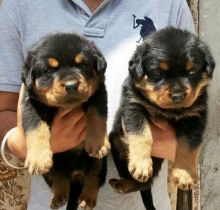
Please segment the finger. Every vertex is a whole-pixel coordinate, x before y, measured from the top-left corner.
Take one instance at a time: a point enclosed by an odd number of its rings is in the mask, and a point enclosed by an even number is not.
[[[157,121],[153,120],[150,122],[154,123],[152,124],[159,128],[163,130],[166,130],[173,129],[170,124],[166,121]]]
[[[22,83],[20,88],[19,95],[18,103],[20,104],[22,100],[22,98],[24,91],[24,84]]]
[[[73,130],[80,130],[84,129],[86,124],[85,123],[85,119],[84,115],[81,117],[77,119],[79,120],[74,119],[74,122],[72,124],[73,126]]]
[[[62,117],[66,115],[75,109],[73,108],[59,108],[57,114],[61,117]]]
[[[74,126],[79,120],[84,119],[84,112],[80,111],[73,110],[69,111],[70,112],[64,111],[66,112],[65,116],[62,112],[62,114],[57,113],[55,116],[53,123],[54,123],[58,122],[56,123],[67,125],[68,122],[69,124]],[[65,123],[62,123],[63,122]]]
[[[75,114],[76,113],[83,112],[81,108],[82,107],[76,107],[72,108],[60,108],[58,109],[58,113],[56,113],[62,117],[68,115]]]
[[[20,127],[21,129],[22,125],[22,101],[24,93],[24,86],[23,82],[20,89],[19,96],[17,110],[17,123],[18,127]]]
[[[78,137],[78,143],[80,143],[84,141],[86,137],[86,129],[84,128],[80,133]]]

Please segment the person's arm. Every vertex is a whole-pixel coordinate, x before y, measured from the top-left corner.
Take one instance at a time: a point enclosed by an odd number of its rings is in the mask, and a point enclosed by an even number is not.
[[[16,118],[17,114],[16,109],[17,111],[18,94],[16,93],[4,92],[0,92],[0,131],[0,142],[1,142],[4,136],[11,128],[16,127],[17,122]]]
[[[86,134],[85,129],[85,124],[84,113],[79,109],[59,110],[54,119],[51,130],[51,145],[53,153],[61,152],[65,151],[76,146],[82,142],[85,138]],[[21,109],[20,102],[18,103],[18,94],[5,92],[0,92],[0,118],[1,122],[5,122],[0,124],[0,131],[1,141],[6,132],[15,126],[16,128],[8,138],[7,143],[7,148],[9,152],[25,160],[26,152],[26,143],[21,120]],[[17,103],[18,105],[18,115],[17,112]]]

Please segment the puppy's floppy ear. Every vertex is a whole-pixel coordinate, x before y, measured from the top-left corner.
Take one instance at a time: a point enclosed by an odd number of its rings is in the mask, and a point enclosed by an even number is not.
[[[213,57],[208,46],[203,42],[200,43],[200,48],[204,54],[205,63],[204,64],[204,69],[209,77],[212,78],[213,73],[215,66],[215,62]]]
[[[96,47],[94,42],[90,42],[89,46],[85,47],[82,52],[86,54],[88,54],[94,58],[95,58],[95,65],[94,67],[96,71],[99,74],[103,74],[103,76],[105,72],[107,67],[107,63],[104,57],[98,48]]]
[[[137,57],[133,56],[133,57],[129,62],[129,73],[132,78],[138,81],[138,80],[142,80],[141,79],[144,75],[144,71],[142,65],[142,59],[139,57]]]
[[[33,85],[33,75],[32,71],[33,73],[33,69],[31,66],[31,68],[27,70],[26,68],[25,70],[25,66],[23,71],[27,72],[24,74],[22,74],[22,82],[26,85],[28,89],[32,89]]]
[[[28,57],[22,71],[21,77],[22,81],[27,87],[28,89],[32,89],[33,85],[33,79],[34,81],[33,72],[33,67],[32,62],[33,64],[33,60],[30,55],[29,57],[28,55]]]
[[[107,66],[107,63],[104,57],[100,51],[98,49],[97,52],[94,56],[96,59],[96,69],[99,74],[104,74],[106,70]]]
[[[212,78],[213,73],[215,66],[215,62],[213,57],[209,51],[206,51],[205,54],[205,63],[206,67],[204,68],[206,68],[206,72],[209,77]]]

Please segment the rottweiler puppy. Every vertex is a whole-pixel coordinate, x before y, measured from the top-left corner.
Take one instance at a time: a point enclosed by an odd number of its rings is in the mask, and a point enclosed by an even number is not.
[[[148,210],[155,209],[153,205],[152,200],[150,185],[153,179],[158,173],[163,159],[151,157],[151,147],[153,142],[150,124],[152,120],[166,120],[175,130],[177,145],[176,154],[172,172],[173,179],[178,188],[185,190],[191,189],[194,183],[196,176],[196,167],[207,117],[207,86],[212,76],[215,65],[213,58],[206,44],[201,41],[194,35],[188,31],[169,27],[153,33],[146,38],[142,44],[138,46],[129,63],[129,75],[124,82],[123,87],[121,101],[116,117],[110,137],[110,141],[112,146],[112,153],[121,179],[111,179],[110,183],[114,190],[120,193],[125,193],[140,190],[143,198],[149,197],[143,201]]]
[[[22,120],[27,142],[27,153],[25,165],[28,169],[29,173],[34,175],[45,174],[44,178],[51,187],[53,192],[53,197],[50,206],[53,208],[57,208],[65,204],[68,200],[67,209],[77,209],[78,205],[86,209],[92,209],[95,205],[99,188],[105,182],[106,170],[106,156],[110,149],[110,144],[108,140],[106,128],[107,112],[107,95],[105,85],[105,72],[107,64],[103,56],[94,43],[74,33],[56,33],[48,35],[35,44],[29,52],[22,73],[22,81],[25,87],[24,93],[22,97]],[[52,155],[50,140],[50,129],[55,115],[59,109],[77,108],[77,107],[85,111],[87,137],[83,143],[77,147],[61,153]]]

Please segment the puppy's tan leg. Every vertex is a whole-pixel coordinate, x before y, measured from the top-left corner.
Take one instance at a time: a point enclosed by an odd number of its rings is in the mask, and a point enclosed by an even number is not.
[[[183,190],[187,190],[192,189],[193,186],[196,179],[197,173],[197,166],[200,147],[193,149],[191,149],[186,139],[179,139],[178,142],[177,147],[176,156],[173,169],[172,172],[172,176],[173,180],[177,187]]]
[[[52,159],[52,153],[50,143],[50,131],[48,125],[44,122],[40,122],[36,128],[34,128],[26,133],[27,147],[27,154],[25,162],[25,167],[27,167],[30,174],[33,175],[38,175],[43,174],[49,171],[53,164]]]
[[[111,147],[108,139],[106,122],[106,118],[103,117],[98,114],[95,108],[90,108],[87,112],[86,116],[87,136],[85,143],[85,148],[89,155],[96,158],[102,158],[107,155],[110,150]]]
[[[50,204],[50,208],[55,209],[57,209],[64,205],[65,205],[68,200],[69,196],[70,185],[70,181],[69,178],[65,177],[60,175],[53,178],[53,182],[52,187],[53,197]]]
[[[126,133],[125,140],[126,145],[127,143],[128,149],[128,169],[131,174],[132,174],[133,178],[140,182],[146,182],[152,175],[152,169],[151,148],[153,140],[152,141],[152,136],[149,124],[145,123],[143,128],[141,132],[138,134]]]
[[[97,198],[98,195],[100,182],[99,173],[101,169],[101,164],[100,160],[97,159],[93,161],[92,169],[86,174],[85,175],[84,184],[82,192],[79,198],[79,205],[80,207],[85,209],[86,210],[92,210],[96,204]]]

